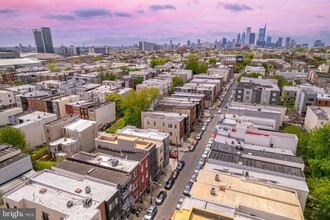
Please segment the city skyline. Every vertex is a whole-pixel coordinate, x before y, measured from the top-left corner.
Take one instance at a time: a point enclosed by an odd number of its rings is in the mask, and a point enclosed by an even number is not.
[[[267,2],[259,0],[239,1],[219,1],[213,2],[202,0],[167,1],[161,0],[154,2],[141,0],[127,3],[123,2],[97,0],[92,3],[77,1],[50,1],[42,2],[31,0],[27,0],[23,2],[16,0],[2,0],[2,6],[0,10],[0,18],[3,22],[0,39],[2,46],[13,46],[21,43],[25,45],[34,45],[34,39],[31,30],[42,26],[51,27],[54,46],[75,44],[80,45],[84,44],[100,46],[104,45],[115,46],[132,44],[142,40],[160,43],[169,43],[169,42],[186,44],[187,40],[195,42],[199,39],[210,42],[225,37],[230,40],[236,38],[238,33],[249,27],[257,34],[259,29],[267,22],[267,32],[265,38],[271,35],[273,43],[280,37],[290,37],[301,43],[307,43],[311,44],[316,40],[321,40],[327,44],[330,44],[330,17],[327,12],[330,6],[330,2],[325,0],[304,0],[297,4],[293,2],[285,2],[284,0]]]

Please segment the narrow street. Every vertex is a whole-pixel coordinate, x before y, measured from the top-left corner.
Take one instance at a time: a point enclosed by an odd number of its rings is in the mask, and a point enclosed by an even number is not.
[[[168,195],[166,199],[162,205],[158,206],[158,213],[154,219],[161,220],[165,219],[168,220],[171,216],[174,211],[179,198],[183,195],[183,191],[185,186],[188,182],[196,167],[200,158],[204,151],[208,141],[210,137],[220,118],[218,114],[217,115],[218,107],[210,112],[215,115],[212,120],[209,124],[206,131],[205,131],[194,152],[188,152],[183,155],[182,160],[185,161],[185,166],[181,172],[171,190],[167,191]],[[229,101],[235,82],[229,89],[227,93],[222,102],[221,107],[224,108]],[[167,175],[166,180],[170,177]]]

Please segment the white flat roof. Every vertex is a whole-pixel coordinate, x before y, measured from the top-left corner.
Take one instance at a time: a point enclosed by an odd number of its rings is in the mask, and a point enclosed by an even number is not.
[[[96,123],[98,122],[94,121],[87,120],[81,119],[79,119],[79,120],[65,126],[63,127],[66,129],[71,130],[76,132],[80,132],[91,126]]]
[[[117,191],[116,187],[96,179],[87,177],[83,179],[79,179],[49,170],[44,170],[37,174],[31,178],[32,182],[31,184],[24,184],[17,188],[5,194],[5,197],[18,202],[22,200],[26,200],[57,211],[67,215],[67,219],[92,219],[99,211],[97,209],[101,202],[109,200]],[[89,207],[83,206],[82,201],[87,197],[91,197],[93,202]],[[73,201],[74,204],[71,208],[67,207],[67,201]],[[92,189],[90,193],[86,193],[84,189],[88,186]],[[47,190],[43,194],[39,191],[43,188]],[[80,193],[75,192],[77,188],[81,189]]]
[[[40,61],[27,58],[18,58],[14,59],[0,59],[0,66],[18,65],[22,65],[35,64],[41,64],[41,62]]]
[[[54,145],[63,144],[71,144],[79,141],[71,138],[61,137],[63,138],[61,138],[49,143],[50,146]]]
[[[134,126],[127,126],[124,128],[120,129],[115,133],[120,134],[124,134],[131,135],[144,138],[148,138],[152,139],[159,140],[161,141],[169,136],[169,133],[160,132],[160,131],[152,129],[141,129],[137,128]]]

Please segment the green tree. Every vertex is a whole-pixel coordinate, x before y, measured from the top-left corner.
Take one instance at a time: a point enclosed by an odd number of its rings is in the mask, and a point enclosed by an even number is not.
[[[295,109],[294,105],[294,101],[292,100],[284,100],[284,104],[288,109],[290,111],[294,111]]]
[[[217,62],[216,58],[212,58],[209,60],[209,64],[213,67],[215,67],[215,66]]]
[[[208,64],[205,62],[200,62],[198,56],[194,54],[189,54],[186,61],[186,69],[192,70],[193,74],[195,74],[206,73],[208,68]]]
[[[162,65],[163,65],[171,59],[167,58],[169,57],[159,58],[152,57],[150,61],[150,65],[153,69],[155,66]]]
[[[159,97],[160,93],[159,89],[155,88],[142,88],[141,90],[137,91],[133,91],[128,94],[124,100],[123,103],[125,107],[124,117],[126,125],[131,125],[140,126],[141,120],[141,112],[147,109],[148,109],[155,99]]]
[[[135,85],[142,84],[143,80],[144,81],[143,77],[139,76],[138,75],[135,79]]]
[[[60,70],[57,66],[57,64],[53,62],[49,62],[45,65],[50,69],[51,72],[59,72]]]
[[[5,143],[10,144],[15,147],[20,148],[18,149],[25,150],[26,148],[26,141],[24,133],[19,130],[19,129],[9,126],[5,127],[0,130],[0,143]]]
[[[65,69],[63,70],[68,71],[73,69],[71,68],[73,67],[67,66],[63,68]]]
[[[106,101],[109,102],[115,102],[116,104],[116,112],[117,114],[121,114],[124,108],[123,103],[123,99],[121,95],[119,94],[115,94],[111,93],[106,96]]]
[[[276,79],[278,81],[278,85],[281,90],[282,90],[283,86],[291,86],[293,85],[292,82],[289,81],[284,78],[283,76],[279,75],[273,75],[268,77],[271,79]]]
[[[297,154],[298,155],[302,157],[303,157],[304,160],[308,160],[307,145],[309,141],[310,136],[308,132],[303,131],[301,127],[300,126],[288,125],[289,126],[285,126],[282,130],[284,132],[293,134],[297,135],[298,139]]]
[[[243,76],[246,77],[258,78],[260,75],[262,78],[262,74],[253,72],[251,73],[244,73],[240,74],[237,78],[237,81],[240,82],[242,76],[243,78]]]
[[[184,80],[183,78],[179,76],[176,76],[172,78],[172,82],[170,90],[170,93],[173,94],[174,92],[174,88],[178,86],[183,86],[184,84]]]
[[[311,205],[316,212],[318,217],[314,219],[318,219],[320,218],[319,214],[322,214],[323,219],[329,219],[330,217],[330,182],[329,178],[328,178],[322,177],[324,178],[308,178],[307,181],[309,188],[311,196],[312,194]]]

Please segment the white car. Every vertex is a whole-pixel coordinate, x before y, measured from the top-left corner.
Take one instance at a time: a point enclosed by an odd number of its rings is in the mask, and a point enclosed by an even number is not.
[[[214,140],[213,138],[210,138],[208,142],[208,144],[212,144]]]
[[[205,131],[207,128],[208,127],[204,126],[200,129],[203,131]]]
[[[222,113],[222,109],[219,109],[218,112],[218,114],[221,114]]]

